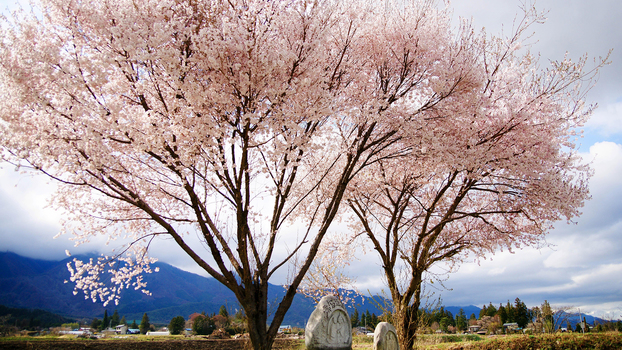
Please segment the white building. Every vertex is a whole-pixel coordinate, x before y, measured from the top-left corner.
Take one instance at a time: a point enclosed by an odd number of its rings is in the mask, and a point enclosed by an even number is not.
[[[281,325],[283,326],[279,326],[279,328],[278,333],[291,332],[292,328],[290,325]]]
[[[115,333],[117,334],[121,334],[123,335],[128,333],[128,326],[124,324],[120,325],[117,325],[115,328]]]
[[[170,335],[170,332],[168,331],[149,331],[145,334],[147,335],[154,336],[166,336]]]

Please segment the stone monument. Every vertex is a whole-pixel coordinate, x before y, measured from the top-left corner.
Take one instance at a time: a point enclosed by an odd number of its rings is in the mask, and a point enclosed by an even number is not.
[[[375,327],[374,338],[374,350],[399,350],[399,345],[398,341],[397,334],[395,327],[389,323],[385,322],[381,322]]]
[[[305,345],[307,350],[350,350],[352,346],[352,330],[349,316],[345,308],[339,299],[334,296],[325,296],[320,301],[311,315],[307,323],[305,330]]]

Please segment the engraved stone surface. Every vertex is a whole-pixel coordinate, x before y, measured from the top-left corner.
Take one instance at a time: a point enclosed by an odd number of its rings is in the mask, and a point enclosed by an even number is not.
[[[397,334],[395,327],[389,323],[385,322],[381,322],[375,327],[374,338],[374,350],[399,350],[399,345],[398,341]]]
[[[351,323],[347,311],[339,299],[334,296],[325,296],[320,301],[311,315],[307,323],[305,330],[305,345],[307,350],[349,350],[352,346],[352,334]]]

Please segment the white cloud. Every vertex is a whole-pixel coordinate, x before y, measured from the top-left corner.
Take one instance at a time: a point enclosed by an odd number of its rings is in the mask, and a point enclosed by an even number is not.
[[[453,290],[441,293],[446,304],[472,303],[476,305],[501,302],[518,297],[530,306],[538,305],[544,300],[561,305],[574,305],[596,313],[611,312],[611,305],[622,306],[622,258],[622,151],[622,145],[609,142],[601,142],[593,145],[586,154],[582,155],[584,159],[592,161],[594,172],[590,187],[593,198],[585,204],[583,215],[575,226],[559,222],[546,240],[551,246],[540,249],[526,248],[511,254],[507,252],[499,253],[477,265],[473,263],[463,265],[458,272],[450,276],[445,285]]]
[[[589,121],[586,125],[586,128],[591,129],[606,137],[608,137],[614,134],[622,134],[622,101],[617,101],[599,107],[594,113]]]
[[[618,187],[622,182],[622,177],[620,176],[622,169],[622,145],[611,142],[598,142],[591,146],[588,154],[584,154],[583,157],[586,161],[592,161],[594,166],[595,172],[590,184],[590,189],[592,193],[596,192],[599,194],[610,191]]]
[[[606,265],[602,265],[592,270],[582,274],[573,277],[572,280],[578,285],[597,285],[605,280],[615,279],[616,281],[620,280],[619,276],[622,276],[622,264],[608,264]]]
[[[0,249],[12,251],[25,256],[44,259],[61,259],[65,257],[64,251],[73,245],[69,242],[61,242],[52,238],[61,230],[58,221],[59,217],[57,212],[50,208],[46,208],[48,195],[53,191],[40,176],[35,177],[21,176],[14,172],[11,166],[3,164],[0,169],[0,205],[3,209],[0,213],[0,243]]]
[[[622,301],[622,220],[622,144],[613,142],[600,142],[622,134],[622,82],[619,78],[622,74],[622,21],[622,4],[617,0],[600,0],[590,1],[540,0],[535,4],[541,9],[549,9],[547,24],[534,26],[533,51],[542,53],[542,66],[549,59],[561,59],[568,50],[574,58],[587,52],[593,57],[605,54],[610,48],[614,48],[611,65],[604,68],[597,84],[589,95],[589,102],[598,102],[600,106],[586,127],[586,146],[591,146],[583,156],[593,162],[595,173],[590,184],[593,199],[587,203],[577,225],[558,224],[547,239],[554,247],[541,249],[527,248],[513,254],[502,252],[478,263],[466,263],[444,283],[450,290],[440,292],[446,304],[460,305],[496,303],[519,297],[529,305],[539,305],[545,298],[553,304],[574,305],[597,316],[618,311],[619,318]],[[51,239],[59,231],[58,219],[59,213],[43,208],[54,187],[45,185],[46,180],[41,178],[30,179],[16,176],[7,166],[0,174],[0,249],[13,251],[31,257],[49,259],[62,259],[66,248],[74,254],[83,251],[101,249],[103,244],[90,244],[77,251],[67,237]],[[489,33],[499,33],[503,23],[506,34],[511,28],[515,14],[519,13],[520,0],[454,0],[455,16],[473,17],[477,28],[486,27]],[[358,279],[360,291],[385,289],[379,263],[372,252],[352,264],[350,270]],[[161,260],[193,272],[201,272],[200,268],[178,248],[172,248],[170,241],[160,240],[153,247],[153,255]],[[0,0],[0,11],[16,2],[11,0]],[[286,251],[287,239],[279,242],[281,252]]]
[[[47,178],[42,175],[25,174],[15,171],[13,167],[7,164],[0,164],[0,181],[3,185],[0,189],[0,196],[11,198],[10,206],[19,208],[20,211],[37,213],[35,220],[43,224],[58,227],[58,213],[53,209],[48,206],[49,199],[57,187],[50,183]]]
[[[499,268],[494,268],[486,273],[491,276],[501,275],[506,271],[506,267],[497,267]]]

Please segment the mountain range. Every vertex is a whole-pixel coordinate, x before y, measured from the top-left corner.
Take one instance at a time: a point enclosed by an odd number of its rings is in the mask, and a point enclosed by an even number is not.
[[[144,280],[151,295],[130,289],[124,290],[118,305],[110,305],[106,308],[110,316],[116,310],[129,321],[136,320],[140,323],[143,313],[147,313],[152,323],[167,323],[174,317],[180,315],[187,319],[190,314],[197,312],[217,313],[222,305],[226,306],[230,314],[235,313],[240,307],[233,293],[214,279],[187,272],[165,263],[158,262],[152,266],[159,268],[159,272],[144,275]],[[8,307],[46,310],[63,316],[86,320],[103,317],[104,311],[102,304],[86,300],[81,292],[76,295],[73,294],[74,283],[64,283],[70,276],[66,265],[73,257],[60,261],[50,261],[27,258],[11,252],[0,253],[0,304]],[[304,327],[315,305],[312,299],[297,295],[283,322],[284,325]],[[354,303],[359,313],[368,311],[377,315],[383,314],[377,303],[371,302],[368,297],[358,296]],[[274,304],[274,311],[285,292],[285,288],[270,284],[268,301]],[[89,257],[77,257],[84,261]]]
[[[115,310],[129,322],[133,320],[140,322],[144,313],[148,314],[150,321],[157,324],[167,324],[174,317],[180,315],[187,319],[192,313],[203,312],[210,314],[218,313],[221,306],[225,305],[230,314],[235,313],[240,307],[233,293],[214,279],[187,272],[165,263],[156,263],[152,266],[159,268],[159,272],[145,275],[144,280],[151,295],[130,289],[124,290],[118,305],[110,305],[104,308],[101,303],[94,303],[90,299],[86,300],[81,293],[73,294],[74,283],[64,283],[70,276],[66,266],[74,257],[58,261],[41,260],[24,257],[11,252],[0,252],[0,305],[12,308],[37,309],[48,311],[66,317],[90,322],[95,317],[102,318],[106,309],[110,316]],[[304,327],[315,306],[314,300],[297,294],[282,324],[298,327]],[[388,305],[386,298],[378,296],[371,298],[358,295],[355,299],[353,305],[347,307],[351,314],[355,307],[361,315],[367,311],[371,314],[382,315],[379,305]],[[273,312],[286,291],[282,286],[270,285],[268,301],[274,305]],[[443,306],[455,316],[461,308],[468,317],[473,313],[478,316],[481,309],[476,306]],[[605,321],[585,314],[588,324],[601,323]],[[579,321],[579,317],[574,315],[568,319],[573,327]],[[78,257],[83,261],[90,257]]]

